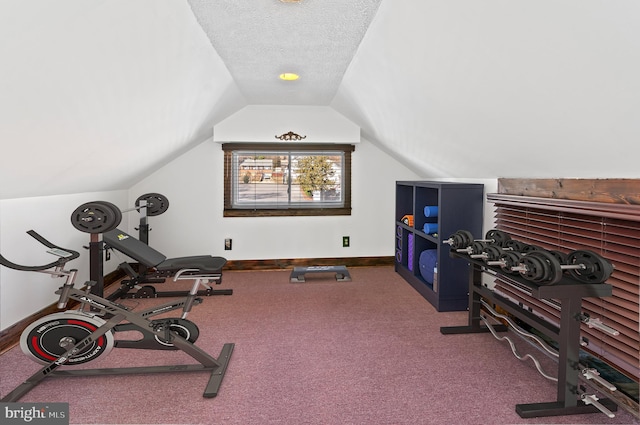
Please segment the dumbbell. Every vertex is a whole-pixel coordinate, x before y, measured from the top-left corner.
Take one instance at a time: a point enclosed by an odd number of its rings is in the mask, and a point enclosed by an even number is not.
[[[565,261],[561,265],[562,270],[568,270],[571,277],[584,283],[604,283],[610,277],[614,270],[613,264],[606,259],[594,252],[587,250],[577,250],[568,254]]]
[[[535,251],[540,251],[544,249],[537,245],[521,243],[517,244],[515,243],[519,241],[512,240],[507,243],[508,248],[510,246],[514,247],[514,249],[503,248],[496,259],[489,259],[485,260],[488,266],[498,266],[505,272],[512,274],[517,274],[520,272],[512,269],[520,264],[523,257],[529,253]],[[515,247],[519,247],[516,250]]]
[[[466,230],[458,230],[447,239],[448,240],[443,241],[443,244],[448,244],[452,250],[457,249],[461,249],[466,247],[470,245],[474,240],[473,234]]]
[[[475,240],[471,232],[464,230],[459,230],[442,243],[450,245],[451,249],[460,252],[465,252],[477,254],[481,252],[481,246],[479,245],[469,250],[465,249],[471,246],[474,242],[478,242],[491,245],[504,246],[505,242],[512,238],[507,233],[499,230],[492,229],[487,232],[484,239],[479,239]]]
[[[476,259],[481,259],[487,262],[498,261],[500,257],[503,253],[507,251],[514,252],[523,252],[527,249],[527,245],[523,242],[510,239],[505,242],[504,246],[490,245],[485,245],[481,252],[479,253],[470,254],[470,257]]]
[[[584,250],[573,251],[566,256],[566,264],[561,263],[565,258],[564,254],[557,251],[536,250],[528,253],[521,258],[520,263],[516,266],[511,268],[512,271],[517,271],[522,277],[539,285],[552,285],[561,280],[564,271],[568,271],[573,278],[581,282],[594,284],[605,282],[610,276],[613,271],[613,265],[607,260],[592,251]]]

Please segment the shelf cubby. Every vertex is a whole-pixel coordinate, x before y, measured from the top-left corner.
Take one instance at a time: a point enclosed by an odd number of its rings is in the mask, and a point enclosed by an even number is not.
[[[469,264],[462,260],[452,258],[449,254],[449,245],[443,245],[442,241],[458,230],[469,230],[477,239],[482,237],[484,194],[484,188],[481,184],[423,181],[397,181],[396,186],[396,252],[395,270],[415,289],[439,311],[457,311],[466,310],[468,306],[467,286],[469,269]],[[429,217],[425,212],[425,207],[437,207],[437,214],[433,208],[429,209]],[[412,224],[402,219],[412,215]],[[431,225],[425,229],[425,224]]]

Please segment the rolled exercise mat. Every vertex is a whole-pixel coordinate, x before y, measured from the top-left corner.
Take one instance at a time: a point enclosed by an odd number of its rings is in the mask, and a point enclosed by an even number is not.
[[[397,249],[396,252],[396,261],[397,263],[401,263],[402,261],[402,251],[401,249]]]
[[[414,239],[414,235],[410,233],[408,236],[408,247],[407,254],[408,252],[407,259],[407,268],[412,271],[413,271],[413,253]]]
[[[397,236],[401,237],[402,235],[402,228],[401,226],[397,226]]]
[[[431,234],[437,233],[438,229],[438,224],[436,223],[425,223],[423,227],[423,229],[424,233]]]
[[[414,225],[414,216],[412,215],[406,215],[402,217],[401,221],[405,224],[411,227],[415,226]]]
[[[424,280],[429,284],[433,284],[434,280],[434,270],[436,266],[437,262],[437,249],[429,249],[421,252],[419,259],[419,263],[420,273]]]
[[[424,213],[425,217],[437,217],[438,215],[438,206],[425,206],[424,209]]]

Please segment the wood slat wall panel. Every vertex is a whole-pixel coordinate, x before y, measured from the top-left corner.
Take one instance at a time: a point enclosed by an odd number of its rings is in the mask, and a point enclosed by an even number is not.
[[[638,286],[631,283],[627,281],[618,279],[615,283],[614,288],[614,293],[618,294],[618,296],[623,297],[629,297],[630,302],[637,302],[639,295],[640,290],[639,290]],[[620,276],[620,273],[617,274]]]
[[[631,315],[621,315],[611,311],[609,311],[607,317],[611,322],[610,324],[616,323],[617,324],[621,324],[619,331],[624,335],[632,339],[634,338],[633,326],[634,328],[634,317]],[[589,300],[585,300],[584,304],[586,308],[593,312],[600,312],[605,313],[607,310],[606,305],[599,305],[589,302]]]
[[[628,294],[623,291],[619,291],[618,288],[613,287],[613,296],[616,300],[616,304],[623,308],[621,311],[613,311],[614,309],[610,304],[610,302],[604,301],[594,300],[590,303],[594,306],[604,309],[611,310],[611,314],[617,314],[621,316],[626,317],[632,320],[636,319],[638,315],[638,307],[634,299],[628,299],[624,297]],[[624,295],[621,298],[620,294]]]
[[[582,336],[588,338],[592,342],[591,351],[596,355],[606,360],[610,351],[615,351],[615,357],[610,364],[615,367],[623,370],[629,374],[628,365],[632,365],[636,362],[637,352],[633,347],[636,343],[634,337],[634,332],[629,328],[620,327],[621,337],[611,337],[595,329],[590,329],[585,323],[581,327]],[[499,282],[496,290],[498,290],[516,302],[520,303],[525,306],[529,306],[536,314],[557,325],[560,320],[560,313],[558,309],[548,304],[532,298],[514,288],[507,283]],[[630,325],[633,325],[633,320],[613,314],[609,318],[612,323],[620,323],[625,322]]]
[[[620,323],[625,327],[617,330],[633,338],[635,334],[635,341],[638,340],[638,328],[637,324],[639,307],[637,301],[638,285],[631,285],[623,281],[612,278],[607,282],[613,286],[613,296],[602,300],[594,300],[595,304],[590,304],[596,308],[591,308],[587,299],[584,303],[584,310],[594,317],[606,317],[612,323]],[[553,310],[549,310],[546,304],[540,305],[538,301],[528,296],[520,300],[526,305],[534,305],[541,311],[552,314],[555,322],[559,320],[559,313]],[[630,348],[630,350],[622,350],[627,354],[623,358],[628,359],[627,355],[631,352],[635,351],[637,356],[637,348]],[[545,244],[543,247],[547,249],[556,249],[557,247]],[[634,347],[639,344],[636,342],[632,342]],[[522,238],[518,238],[526,242],[529,241]],[[629,320],[618,320],[624,318]],[[617,269],[614,274],[618,273]],[[622,283],[622,287],[618,286]]]
[[[567,253],[577,250],[591,250],[609,260],[614,266],[614,271],[607,283],[613,286],[612,297],[584,299],[582,310],[593,318],[598,318],[621,333],[618,337],[613,337],[585,324],[581,326],[583,336],[589,339],[590,343],[587,349],[608,363],[625,371],[628,375],[637,379],[640,368],[640,206],[636,203],[616,204],[619,200],[632,199],[625,195],[612,192],[604,196],[600,193],[596,203],[591,199],[582,200],[583,192],[575,194],[575,200],[570,191],[564,190],[561,197],[544,198],[549,182],[537,186],[534,180],[499,179],[501,194],[488,194],[488,200],[495,203],[495,227],[509,233],[515,239],[551,250],[557,250]],[[560,315],[558,304],[537,300],[513,285],[509,279],[497,279],[496,290],[526,306],[552,323],[558,323]],[[633,185],[633,190],[640,194],[640,180],[624,181]],[[527,196],[517,195],[504,195],[517,192],[527,186]],[[600,192],[609,185],[598,182]],[[621,181],[617,181],[610,187],[618,189]],[[573,181],[570,187],[576,187]],[[640,195],[631,198],[640,199]],[[545,188],[541,192],[536,189]],[[510,186],[515,183],[517,188]]]

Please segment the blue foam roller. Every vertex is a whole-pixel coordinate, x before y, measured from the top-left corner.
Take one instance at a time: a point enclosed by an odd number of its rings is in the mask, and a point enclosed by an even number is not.
[[[423,227],[424,234],[425,233],[430,234],[437,233],[438,229],[438,224],[436,223],[425,223]]]
[[[438,215],[438,206],[425,206],[424,209],[424,213],[425,217],[437,217]]]

